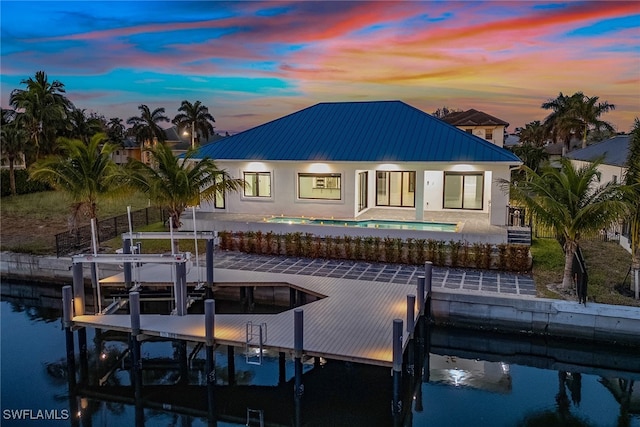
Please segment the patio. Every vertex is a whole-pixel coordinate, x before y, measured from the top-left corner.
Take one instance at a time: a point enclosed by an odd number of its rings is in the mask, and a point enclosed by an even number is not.
[[[489,224],[488,218],[489,214],[484,212],[460,212],[424,211],[424,222],[458,223],[458,232],[425,231],[419,230],[383,229],[327,225],[295,224],[270,223],[265,221],[272,216],[266,215],[223,213],[196,211],[196,230],[201,231],[258,231],[280,233],[302,232],[323,236],[365,236],[382,237],[419,238],[446,241],[461,241],[498,244],[507,243],[507,227],[495,226]],[[355,218],[334,218],[348,220],[390,220],[415,222],[415,209],[394,209],[372,208]],[[186,211],[182,218],[182,231],[193,230],[193,220],[191,211]]]

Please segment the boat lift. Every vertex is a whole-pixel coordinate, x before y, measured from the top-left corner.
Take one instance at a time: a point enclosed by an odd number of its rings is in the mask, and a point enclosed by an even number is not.
[[[76,255],[72,257],[74,304],[75,315],[83,315],[85,302],[84,290],[83,267],[83,263],[92,264],[124,264],[125,268],[128,266],[130,271],[131,264],[136,263],[149,263],[174,264],[174,274],[175,314],[182,316],[187,314],[186,275],[186,264],[191,258],[191,254],[187,251],[186,253],[165,255],[161,254],[108,254],[86,255]],[[100,300],[98,312],[102,313]],[[99,290],[100,284],[97,284]]]

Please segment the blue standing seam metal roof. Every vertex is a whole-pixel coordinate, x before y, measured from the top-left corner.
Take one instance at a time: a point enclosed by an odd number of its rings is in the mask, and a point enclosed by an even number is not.
[[[629,153],[630,135],[618,135],[607,140],[588,146],[585,148],[572,151],[567,154],[567,157],[572,159],[591,162],[604,155],[603,164],[623,167],[626,166],[627,160]]]
[[[374,101],[370,102],[352,102],[320,103],[199,148],[194,158],[211,158],[215,160],[308,161],[407,162],[505,162],[509,164],[520,164],[520,160],[516,155],[483,139],[465,132],[401,101]]]

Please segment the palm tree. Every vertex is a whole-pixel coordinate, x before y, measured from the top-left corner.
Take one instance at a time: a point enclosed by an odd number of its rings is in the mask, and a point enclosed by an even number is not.
[[[613,126],[607,122],[600,120],[600,116],[605,113],[615,109],[615,105],[605,102],[598,102],[599,96],[589,97],[580,92],[577,92],[570,96],[564,95],[561,91],[557,98],[549,100],[541,105],[542,109],[552,110],[545,120],[544,124],[548,132],[554,139],[560,139],[564,141],[568,149],[570,149],[569,144],[571,137],[575,136],[581,138],[582,142],[582,148],[586,147],[588,134],[591,129],[613,131]]]
[[[542,165],[548,160],[549,156],[547,152],[543,148],[528,144],[512,147],[511,149],[523,162],[525,166],[537,173]],[[518,171],[517,170],[513,172],[518,172],[518,175],[521,175],[522,170]],[[526,176],[522,177],[526,179]]]
[[[582,148],[586,148],[587,144],[587,137],[589,132],[592,128],[596,130],[605,130],[611,132],[615,131],[612,125],[606,121],[600,120],[600,116],[605,113],[615,109],[615,105],[607,102],[598,102],[599,98],[598,96],[589,97],[579,92],[572,97],[572,107],[576,122],[578,126],[577,135],[581,136],[582,142]]]
[[[551,99],[541,105],[541,108],[553,111],[545,118],[544,125],[547,135],[551,137],[554,142],[563,141],[568,152],[570,148],[570,141],[572,136],[573,124],[567,121],[570,109],[570,97],[560,92],[558,96],[554,99]]]
[[[153,167],[139,161],[132,161],[128,172],[130,184],[148,195],[152,202],[159,206],[167,209],[174,228],[179,228],[181,224],[180,219],[181,215],[189,205],[198,205],[202,200],[209,201],[213,200],[219,191],[238,191],[242,186],[244,181],[237,179],[231,179],[226,172],[218,169],[213,160],[206,158],[196,162],[192,160],[196,150],[190,150],[180,158],[176,157],[166,144],[160,144],[147,150],[150,154]]]
[[[192,143],[191,148],[195,148],[195,142],[200,143],[200,136],[206,141],[214,132],[214,128],[212,124],[215,120],[209,112],[207,107],[203,105],[197,100],[193,105],[185,99],[178,110],[182,112],[176,115],[172,122],[177,126],[180,131],[190,130]]]
[[[524,128],[518,128],[517,134],[521,143],[530,145],[536,147],[543,147],[546,137],[545,128],[539,120],[537,120],[526,124]]]
[[[102,120],[95,115],[87,115],[85,109],[74,108],[69,114],[68,117],[69,122],[68,125],[70,138],[81,139],[86,144],[88,144],[91,137],[96,134],[104,131]]]
[[[2,126],[0,134],[1,136],[1,144],[0,144],[2,155],[7,158],[9,165],[9,176],[11,195],[16,195],[15,165],[16,161],[24,157],[24,153],[26,149],[28,139],[25,131],[18,127],[16,123],[10,123]]]
[[[627,200],[630,214],[630,242],[632,257],[632,264],[634,289],[640,286],[640,251],[640,119],[636,117],[634,122],[634,126],[631,133],[627,165],[627,170],[625,174],[625,183],[629,189]]]
[[[164,142],[166,138],[164,130],[157,124],[161,122],[169,122],[170,120],[165,114],[165,108],[157,108],[151,112],[150,108],[146,105],[142,104],[138,108],[140,111],[140,116],[134,116],[127,119],[126,123],[132,125],[133,125],[133,131],[137,142],[142,144],[151,142],[155,139],[160,142]]]
[[[67,194],[71,198],[72,229],[74,229],[79,215],[84,214],[93,219],[97,219],[97,202],[99,198],[107,198],[114,197],[122,193],[126,189],[123,185],[123,175],[120,169],[111,159],[111,154],[117,147],[111,144],[105,143],[107,136],[103,133],[98,133],[91,138],[88,145],[77,139],[58,138],[63,154],[50,156],[35,163],[30,170],[30,177],[48,182],[54,188]]]
[[[600,175],[598,167],[602,160],[597,160],[577,170],[568,158],[561,158],[559,170],[546,164],[539,174],[525,166],[521,166],[527,172],[527,179],[510,186],[511,196],[525,205],[538,223],[553,228],[562,244],[566,256],[562,286],[568,290],[572,283],[572,263],[581,237],[597,234],[601,230],[607,227],[627,210],[620,186],[614,183],[598,186]],[[509,182],[501,179],[502,186],[509,186]]]
[[[121,118],[115,117],[116,118],[111,118],[107,124],[107,135],[110,142],[119,146],[121,146],[125,137],[125,127]]]
[[[56,128],[61,126],[73,104],[64,96],[65,90],[64,85],[57,80],[49,82],[46,73],[42,71],[37,71],[34,78],[22,79],[21,84],[26,84],[26,89],[16,89],[11,92],[9,102],[19,113],[18,118],[27,131],[35,147],[35,156],[37,160],[41,154],[50,154],[55,152],[55,134]]]

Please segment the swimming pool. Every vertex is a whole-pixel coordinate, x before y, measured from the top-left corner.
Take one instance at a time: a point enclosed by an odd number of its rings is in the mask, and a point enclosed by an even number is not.
[[[458,223],[428,222],[406,221],[384,220],[343,220],[314,218],[292,217],[272,217],[265,220],[271,223],[294,224],[338,226],[349,227],[372,228],[384,229],[405,230],[433,231],[448,232],[458,232]]]

